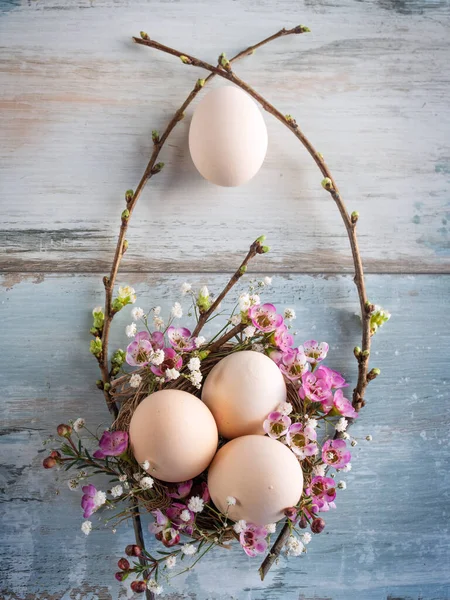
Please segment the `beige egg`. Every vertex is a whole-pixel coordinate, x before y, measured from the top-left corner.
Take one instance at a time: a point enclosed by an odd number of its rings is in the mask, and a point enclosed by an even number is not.
[[[194,395],[178,390],[162,390],[148,396],[139,404],[132,417],[129,431],[131,448],[137,461],[141,464],[147,460],[151,463],[148,472],[151,476],[167,482],[181,482],[195,477],[207,468],[214,456],[218,443],[217,426],[209,409]]]
[[[192,159],[197,169],[204,178],[220,186],[232,187],[244,184],[256,175],[264,160],[267,148],[267,130],[260,110],[252,98],[237,87],[225,86],[210,91],[198,105],[193,115],[189,132],[189,147]]]
[[[277,365],[265,355],[255,351],[241,351],[229,355],[216,364],[207,377],[202,390],[202,400],[210,409],[216,421],[219,433],[228,440],[240,436],[254,434],[264,435],[263,423],[268,414],[274,410],[280,403],[285,401],[287,392],[284,379]]]
[[[251,435],[237,438],[229,442],[218,451],[208,471],[208,485],[212,500],[221,512],[227,512],[227,496],[236,498],[236,505],[228,507],[228,515],[235,521],[242,519],[250,523],[262,526],[276,522],[284,517],[284,509],[298,504],[303,488],[303,474],[299,462],[291,450],[279,441],[263,436]]]

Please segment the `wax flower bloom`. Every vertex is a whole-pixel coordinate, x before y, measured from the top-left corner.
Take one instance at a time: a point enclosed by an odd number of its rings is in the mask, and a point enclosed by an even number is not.
[[[153,348],[150,339],[150,334],[144,331],[136,334],[134,341],[127,346],[126,353],[126,362],[131,366],[146,366],[150,361],[153,352]]]
[[[106,502],[106,494],[96,489],[94,485],[90,484],[82,487],[83,495],[81,501],[81,506],[83,510],[83,517],[87,519],[101,506]]]
[[[358,413],[353,407],[350,401],[344,397],[342,389],[338,389],[334,394],[332,404],[329,409],[332,415],[336,414],[345,417],[354,418],[358,418]]]
[[[316,476],[312,478],[310,486],[304,490],[306,494],[311,497],[312,503],[312,512],[316,513],[319,512],[325,512],[330,510],[330,508],[335,508],[335,504],[334,501],[336,497],[336,484],[333,478],[321,476]]]
[[[102,459],[108,456],[120,456],[126,452],[128,445],[128,433],[124,431],[112,431],[114,432],[105,431],[102,436],[99,442],[99,448],[93,455],[95,458]]]
[[[267,303],[262,305],[259,304],[251,306],[248,311],[248,315],[252,322],[255,328],[266,333],[274,331],[283,324],[283,315],[277,314],[276,307],[272,304]]]
[[[340,469],[346,466],[351,460],[351,453],[347,449],[345,440],[339,439],[334,440],[327,440],[322,447],[322,458],[323,462],[337,469]]]
[[[280,351],[285,352],[289,351],[292,347],[294,343],[294,338],[289,332],[287,327],[284,323],[279,327],[277,328],[273,335],[273,339],[274,343]]]
[[[304,353],[300,348],[295,349],[290,349],[283,353],[279,365],[280,370],[286,377],[292,381],[295,381],[301,378],[304,373],[308,370],[309,366]]]
[[[314,428],[308,425],[304,425],[301,423],[295,423],[289,426],[286,436],[286,442],[294,453],[301,459],[303,459],[308,456],[313,456],[318,453],[317,434]]]
[[[266,420],[264,421],[263,426],[264,431],[273,439],[277,439],[286,434],[291,424],[291,419],[286,415],[284,415],[280,412],[273,412],[268,415]]]
[[[299,395],[301,399],[307,399],[311,402],[315,402],[322,403],[325,407],[325,409],[328,413],[329,408],[332,403],[332,392],[330,380],[326,372],[319,369],[315,373],[307,372],[302,375],[301,382],[301,386],[299,389]]]
[[[267,537],[268,533],[267,529],[264,527],[257,526],[253,524],[246,524],[246,528],[240,533],[239,540],[244,551],[248,556],[253,557],[265,552],[267,550],[268,544],[265,538]]]
[[[325,359],[327,355],[329,349],[329,345],[327,343],[323,342],[320,343],[314,340],[307,341],[300,347],[303,351],[306,356],[307,361],[312,364],[315,364]]]
[[[176,350],[180,352],[189,352],[195,349],[195,341],[192,339],[190,330],[184,327],[176,327],[170,326],[167,331],[167,335],[170,343],[172,347]]]

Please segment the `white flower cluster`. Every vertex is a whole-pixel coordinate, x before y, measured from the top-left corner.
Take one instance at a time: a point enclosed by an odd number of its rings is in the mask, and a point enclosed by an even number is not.
[[[197,552],[197,547],[192,544],[186,543],[181,547],[181,551],[184,555],[188,556],[192,556],[193,555]]]
[[[241,312],[245,312],[252,306],[260,303],[260,297],[256,294],[242,293],[244,294],[241,294],[238,300],[239,308]]]
[[[98,490],[95,494],[93,498],[93,501],[95,506],[95,510],[96,510],[106,503],[106,493],[102,491]]]
[[[344,432],[347,428],[348,424],[348,420],[344,417],[341,417],[338,421],[335,426],[336,431],[340,432]]]
[[[239,534],[243,532],[247,528],[247,524],[245,520],[238,520],[233,526],[234,531]]]
[[[191,497],[188,503],[188,507],[191,511],[195,513],[199,513],[203,511],[204,505],[204,500],[197,496],[192,496],[194,497]]]
[[[203,376],[200,370],[201,362],[199,357],[192,357],[189,361],[187,365],[190,373],[185,377],[190,380],[197,389],[201,389],[201,383],[203,379]]]
[[[276,407],[276,412],[280,412],[281,414],[286,416],[290,414],[292,412],[293,408],[292,404],[288,402],[284,402],[280,404]]]
[[[298,538],[294,536],[290,536],[286,542],[285,546],[286,548],[286,552],[288,556],[297,556],[301,555],[304,550],[304,546],[302,542]]]
[[[131,313],[133,320],[137,321],[138,320],[143,318],[145,313],[144,313],[143,309],[139,307],[136,307],[132,309]]]
[[[180,375],[180,373],[177,369],[173,368],[169,368],[171,369],[166,369],[165,374],[166,380],[168,380],[169,381],[178,379]]]
[[[137,332],[137,328],[136,323],[135,324],[134,322],[129,325],[126,326],[125,330],[127,337],[129,337],[131,338],[135,336]]]
[[[155,579],[149,579],[147,583],[147,589],[151,591],[155,596],[162,594],[163,590],[163,587],[157,583]]]
[[[73,429],[75,432],[79,432],[85,425],[85,421],[83,418],[79,418],[75,420],[73,424]]]
[[[226,498],[226,502],[228,506],[232,506],[236,505],[236,498],[231,496],[229,496]]]
[[[152,309],[153,311],[153,322],[155,329],[160,330],[163,326],[164,328],[164,321],[160,316],[161,311],[161,307],[157,306]]]
[[[275,533],[276,529],[276,523],[271,523],[266,526],[267,532],[271,534],[271,533]]]
[[[152,488],[154,484],[154,481],[152,477],[148,476],[145,476],[141,478],[139,482],[140,486],[143,490],[148,490]]]
[[[135,373],[131,375],[129,382],[130,387],[134,388],[138,388],[140,385],[142,381],[142,379],[141,375]]]
[[[189,283],[186,282],[182,284],[181,289],[182,295],[184,296],[187,294],[192,291],[192,285]]]
[[[123,487],[120,485],[115,485],[111,490],[111,494],[113,498],[117,498],[121,496],[123,493]]]
[[[174,318],[181,318],[183,315],[183,311],[180,303],[179,302],[175,302],[174,305],[171,310],[171,316]]]
[[[81,526],[81,530],[87,537],[92,530],[92,522],[88,520],[87,520],[83,522]]]
[[[284,319],[290,321],[295,319],[296,318],[296,314],[294,309],[292,308],[286,308],[284,311]]]

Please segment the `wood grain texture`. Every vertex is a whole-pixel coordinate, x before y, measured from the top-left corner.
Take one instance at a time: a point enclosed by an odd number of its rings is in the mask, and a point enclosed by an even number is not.
[[[286,25],[305,22],[313,33],[278,41],[238,64],[237,71],[285,112],[293,114],[330,164],[349,207],[362,213],[359,228],[364,259],[368,272],[450,272],[449,233],[450,114],[448,81],[450,2],[429,0],[359,2],[355,0],[294,2],[290,0],[237,2],[224,0],[211,11],[209,1],[187,2],[100,1],[70,2],[37,0],[32,2],[1,2],[0,22],[1,190],[6,206],[2,216],[0,268],[7,271],[103,272],[109,264],[125,190],[136,185],[151,149],[151,129],[163,127],[200,74],[176,60],[131,44],[130,36],[145,28],[160,39],[213,61],[220,51],[236,51]],[[228,271],[240,247],[267,230],[274,248],[270,264],[285,272],[339,272],[351,270],[350,252],[337,210],[320,185],[320,174],[296,139],[265,114],[271,142],[263,169],[249,185],[235,189],[218,188],[200,179],[187,152],[188,113],[162,154],[167,168],[153,180],[140,202],[130,232],[131,251],[125,259],[125,268],[131,271]]]
[[[169,598],[200,600],[320,600],[449,599],[448,479],[445,475],[449,457],[449,420],[448,363],[450,332],[442,324],[447,320],[449,278],[430,276],[369,276],[368,295],[393,311],[393,319],[374,339],[373,362],[383,373],[368,389],[368,401],[353,432],[359,442],[353,452],[353,470],[345,476],[349,488],[338,497],[338,509],[327,517],[327,532],[312,541],[308,555],[299,559],[282,559],[263,585],[258,578],[256,561],[244,558],[238,548],[209,555],[196,571],[175,582]],[[114,537],[109,531],[96,532],[87,538],[80,532],[80,493],[69,491],[62,476],[56,483],[53,472],[41,471],[42,445],[56,423],[83,415],[91,423],[109,423],[109,416],[95,384],[97,365],[88,352],[89,309],[103,300],[99,278],[92,275],[35,277],[26,274],[21,281],[2,278],[0,320],[8,325],[2,336],[6,351],[0,381],[2,391],[1,466],[2,520],[0,560],[0,596],[3,600],[62,598],[106,599],[127,597],[125,591],[112,578],[115,562],[132,538],[131,527],[123,526]],[[281,306],[294,306],[297,313],[298,342],[312,336],[331,342],[330,363],[353,381],[356,369],[351,350],[359,335],[356,294],[350,276],[307,276],[275,278],[265,297]],[[185,275],[125,274],[120,281],[136,286],[139,306],[151,306],[159,302],[167,315]],[[120,313],[112,333],[112,347],[125,344],[124,326],[130,319],[129,308]],[[192,273],[189,279],[195,287],[207,282],[213,290],[221,289],[226,277]],[[261,257],[253,268],[262,269],[265,260]],[[373,435],[373,443],[364,441],[368,432]]]

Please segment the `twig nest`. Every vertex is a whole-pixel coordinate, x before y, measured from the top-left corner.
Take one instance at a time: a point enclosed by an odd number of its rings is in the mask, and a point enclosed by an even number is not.
[[[192,118],[189,134],[189,147],[192,159],[197,169],[204,178],[220,186],[232,187],[244,184],[256,175],[264,160],[268,143],[267,130],[261,112],[256,104],[250,96],[237,87],[225,86],[209,92],[198,105]]]
[[[283,376],[275,363],[268,357],[258,352],[250,351],[243,351],[230,354],[218,362],[211,371],[205,381],[202,392],[202,400],[210,409],[216,421],[219,433],[228,440],[240,436],[254,434],[264,435],[263,424],[264,420],[269,413],[275,410],[279,404],[286,401],[286,386]]]
[[[237,521],[242,519],[249,523],[262,526],[276,522],[284,517],[284,509],[297,505],[302,493],[303,485],[303,475],[301,467],[294,454],[283,443],[268,437],[251,435],[237,438],[229,442],[218,451],[209,469],[208,476],[208,486],[213,502],[222,513],[227,513],[231,519]],[[227,497],[236,498],[236,505],[227,506]]]
[[[181,482],[197,476],[207,468],[214,456],[218,443],[218,433],[216,424],[210,410],[195,395],[179,390],[169,389],[156,392],[145,398],[136,409],[131,419],[129,431],[131,448],[138,463],[150,462],[148,473],[153,477],[168,482]]]

